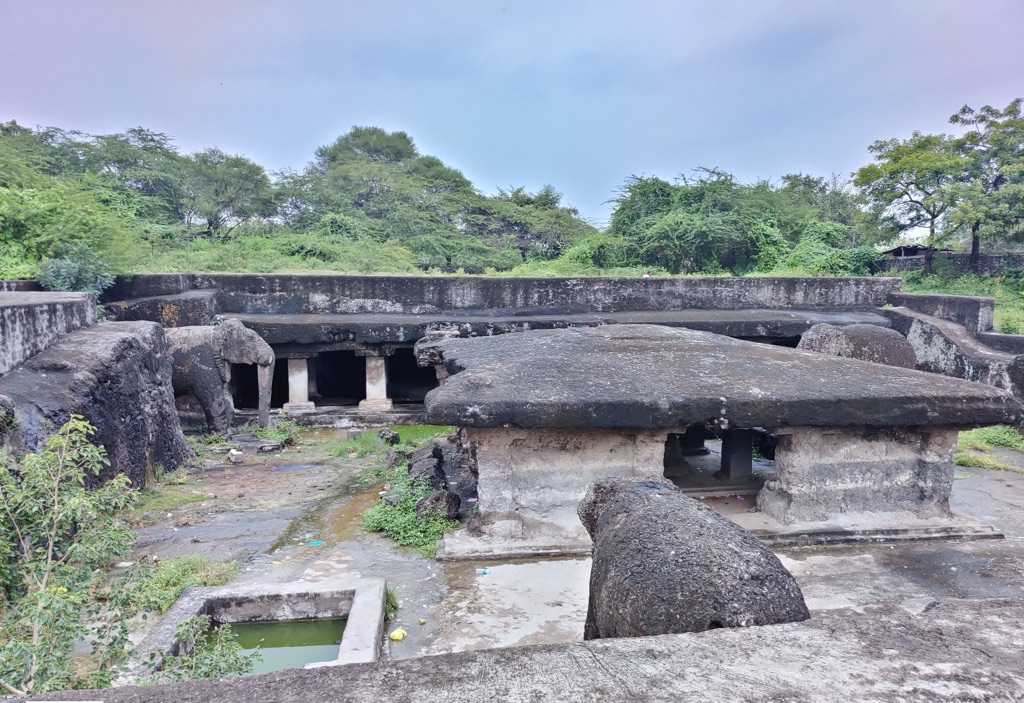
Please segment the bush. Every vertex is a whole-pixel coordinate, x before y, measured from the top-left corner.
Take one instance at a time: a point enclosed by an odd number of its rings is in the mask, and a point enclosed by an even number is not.
[[[58,251],[56,257],[44,260],[38,266],[37,279],[44,288],[51,291],[83,291],[98,294],[113,284],[114,279],[105,263],[90,249],[83,245],[64,245]]]

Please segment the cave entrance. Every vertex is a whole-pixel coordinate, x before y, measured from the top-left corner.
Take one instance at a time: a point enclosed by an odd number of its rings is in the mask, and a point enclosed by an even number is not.
[[[395,404],[422,404],[428,392],[439,385],[434,367],[418,367],[412,348],[396,348],[394,354],[386,358],[387,380],[387,395]]]
[[[356,405],[366,397],[366,365],[364,357],[358,356],[351,350],[338,350],[319,353],[309,359],[309,375],[315,390],[311,389],[309,398],[318,405]]]

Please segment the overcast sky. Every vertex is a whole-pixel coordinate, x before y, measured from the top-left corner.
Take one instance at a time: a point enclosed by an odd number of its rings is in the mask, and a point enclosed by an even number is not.
[[[867,146],[876,139],[909,136],[913,130],[948,131],[947,117],[964,104],[1003,106],[1024,93],[1024,3],[1020,0],[621,0],[446,0],[0,0],[0,120],[105,134],[140,126],[171,135],[185,152],[212,146],[251,157],[271,169],[304,167],[318,145],[327,144],[356,124],[409,132],[420,149],[461,170],[484,193],[521,185],[532,191],[549,182],[596,224],[605,223],[615,191],[630,174],[675,178],[700,166],[720,167],[747,182],[797,172],[846,175],[869,160]]]

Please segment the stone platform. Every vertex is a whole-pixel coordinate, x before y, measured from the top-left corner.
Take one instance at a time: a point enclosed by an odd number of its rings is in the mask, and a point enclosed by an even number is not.
[[[941,521],[946,536],[974,536],[982,526],[957,522],[948,505],[958,429],[1019,421],[1021,405],[1007,392],[967,381],[821,354],[747,342],[698,331],[639,325],[619,325],[595,328],[539,331],[475,339],[426,339],[416,347],[419,359],[436,362],[448,381],[426,396],[426,421],[463,426],[476,449],[479,474],[479,513],[473,532],[453,537],[446,545],[446,555],[454,559],[486,555],[573,553],[586,548],[587,541],[574,512],[589,482],[607,476],[664,475],[668,437],[683,434],[693,425],[715,424],[731,433],[761,426],[781,436],[775,455],[775,476],[756,497],[759,513],[775,522],[779,531],[800,533],[800,525],[828,523],[841,516],[869,515],[875,534],[897,536],[901,527],[920,527],[917,520]]]

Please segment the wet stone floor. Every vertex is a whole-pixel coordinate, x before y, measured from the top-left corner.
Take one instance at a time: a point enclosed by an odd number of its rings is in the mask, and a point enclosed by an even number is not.
[[[204,553],[219,559],[237,559],[242,566],[234,582],[244,585],[295,581],[322,582],[340,576],[384,577],[397,596],[400,608],[387,630],[401,627],[409,633],[403,642],[387,642],[393,659],[467,650],[581,640],[586,611],[590,561],[582,558],[475,562],[438,562],[360,528],[361,515],[378,497],[379,486],[365,486],[354,480],[361,467],[360,458],[330,456],[329,448],[346,437],[344,432],[322,431],[307,433],[298,447],[271,454],[246,455],[244,464],[193,474],[185,484],[160,489],[188,502],[162,510],[141,530],[135,557]],[[983,520],[1004,532],[1005,540],[944,541],[780,550],[779,556],[801,585],[811,612],[844,609],[853,615],[881,603],[896,603],[911,612],[920,612],[938,598],[1024,597],[1024,474],[973,469],[958,471],[952,502],[953,508]]]

